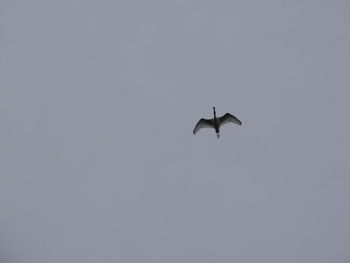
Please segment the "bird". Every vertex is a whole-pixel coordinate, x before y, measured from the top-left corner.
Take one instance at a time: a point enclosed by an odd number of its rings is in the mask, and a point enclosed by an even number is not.
[[[200,129],[205,128],[214,128],[218,139],[220,138],[220,128],[221,126],[231,122],[238,125],[242,125],[242,122],[237,118],[229,113],[227,113],[221,117],[217,118],[215,108],[213,106],[214,118],[210,119],[207,119],[201,118],[196,125],[193,131],[193,134],[196,134]]]

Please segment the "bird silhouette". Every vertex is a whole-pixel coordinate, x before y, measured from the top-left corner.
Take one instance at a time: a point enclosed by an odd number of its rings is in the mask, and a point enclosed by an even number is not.
[[[211,119],[207,119],[201,118],[196,125],[193,131],[193,134],[196,134],[200,129],[205,128],[214,128],[218,139],[220,138],[220,127],[228,123],[234,123],[240,125],[242,124],[240,120],[234,116],[229,113],[227,113],[221,117],[217,118],[216,115],[215,107],[213,107],[214,116],[215,117]]]

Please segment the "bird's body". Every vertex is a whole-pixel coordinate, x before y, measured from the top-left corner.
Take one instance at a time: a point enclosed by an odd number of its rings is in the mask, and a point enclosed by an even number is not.
[[[220,136],[220,128],[221,126],[230,122],[240,125],[242,124],[241,121],[234,116],[229,113],[227,113],[221,117],[217,118],[216,115],[215,107],[213,107],[214,114],[214,118],[210,119],[205,119],[203,118],[199,120],[194,129],[193,132],[195,134],[202,128],[214,128],[218,139]]]

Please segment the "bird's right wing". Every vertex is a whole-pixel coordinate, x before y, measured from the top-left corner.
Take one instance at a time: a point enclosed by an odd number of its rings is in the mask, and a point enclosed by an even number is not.
[[[199,120],[195,127],[193,131],[193,134],[195,134],[202,128],[211,128],[213,127],[212,120],[213,119],[205,119],[203,118]]]

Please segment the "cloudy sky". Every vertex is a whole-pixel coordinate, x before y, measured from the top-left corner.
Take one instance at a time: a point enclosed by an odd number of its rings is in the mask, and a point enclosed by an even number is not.
[[[343,0],[248,1],[166,0],[102,1],[82,0],[2,0],[0,7],[0,261],[6,263],[74,263],[78,262],[163,263],[217,262],[322,263],[350,261],[350,126],[349,121],[350,73],[350,2]],[[221,139],[217,139],[213,130],[202,130],[194,137],[192,130],[200,117],[211,118],[214,105],[219,115],[230,112],[242,120],[243,126],[227,125],[221,131]]]

